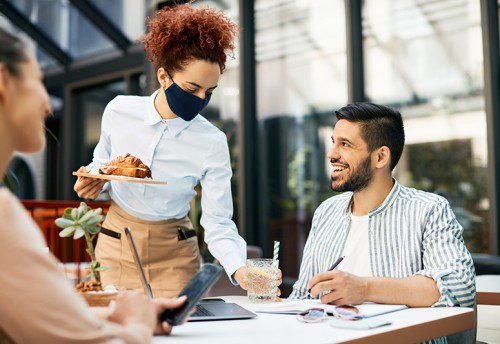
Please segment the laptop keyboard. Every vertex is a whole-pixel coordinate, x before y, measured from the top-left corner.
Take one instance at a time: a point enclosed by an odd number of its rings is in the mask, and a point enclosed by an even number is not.
[[[211,312],[207,310],[207,309],[200,305],[196,305],[196,309],[194,313],[190,316],[194,317],[199,316],[197,317],[204,316],[213,316],[215,315]]]

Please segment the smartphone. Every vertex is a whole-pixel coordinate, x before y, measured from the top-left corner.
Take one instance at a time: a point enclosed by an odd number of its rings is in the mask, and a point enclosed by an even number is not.
[[[162,321],[166,321],[171,325],[175,326],[183,323],[185,319],[189,314],[191,309],[196,305],[205,294],[209,288],[213,286],[220,277],[223,270],[220,266],[208,263],[203,265],[200,269],[184,288],[179,295],[180,296],[187,295],[187,300],[180,308],[166,310],[161,314],[160,318]]]

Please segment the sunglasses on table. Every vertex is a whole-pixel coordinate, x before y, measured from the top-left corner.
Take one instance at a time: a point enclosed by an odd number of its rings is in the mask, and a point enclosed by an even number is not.
[[[295,316],[299,321],[307,323],[315,323],[320,322],[327,319],[327,313],[325,309],[321,308],[311,308],[300,313]],[[354,306],[348,305],[338,305],[333,308],[332,311],[334,317],[339,319],[348,320],[359,320],[358,316],[360,312],[358,308]]]
[[[320,322],[326,319],[327,318],[327,314],[325,309],[321,308],[312,308],[297,314],[296,317],[299,321],[307,323],[315,323]]]

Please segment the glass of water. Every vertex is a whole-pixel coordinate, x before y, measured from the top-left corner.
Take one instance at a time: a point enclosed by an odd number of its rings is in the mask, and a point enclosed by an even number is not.
[[[279,261],[271,259],[247,259],[246,265],[247,273],[247,280],[248,288],[247,293],[250,302],[266,302],[275,301],[277,296],[276,293],[277,286]]]

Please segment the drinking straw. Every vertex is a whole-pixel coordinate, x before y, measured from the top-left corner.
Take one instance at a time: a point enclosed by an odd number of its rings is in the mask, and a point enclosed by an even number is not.
[[[279,254],[280,242],[278,241],[274,241],[273,258],[274,263],[275,261],[275,267],[278,268],[278,258]],[[272,288],[275,289],[277,285],[277,281],[278,275],[277,272],[274,277],[274,280],[272,284]]]
[[[279,250],[280,246],[280,242],[278,241],[274,241],[273,259],[274,261],[278,261]]]

